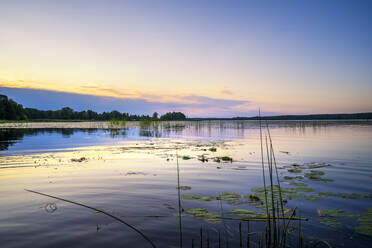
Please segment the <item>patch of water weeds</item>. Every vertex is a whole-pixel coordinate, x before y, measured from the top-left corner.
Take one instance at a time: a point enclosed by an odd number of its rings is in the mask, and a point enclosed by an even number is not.
[[[213,147],[209,148],[209,151],[214,152],[218,151],[217,150],[217,149],[218,148]]]
[[[232,163],[233,162],[233,158],[228,156],[224,156],[219,158],[224,162],[228,162]]]
[[[292,180],[296,179],[301,180],[305,178],[302,176],[284,176],[284,179],[287,180]]]
[[[333,179],[325,178],[321,177],[321,175],[324,175],[324,172],[316,171],[312,170],[309,172],[304,174],[306,175],[304,175],[307,179],[315,181],[329,182],[333,182]]]
[[[78,158],[73,158],[72,157],[71,162],[80,162],[87,161],[87,158],[85,157],[82,157]]]
[[[336,227],[342,227],[342,223],[338,220],[333,218],[323,217],[322,218],[318,218],[318,221],[323,224],[327,226]]]
[[[227,201],[240,199],[241,197],[241,195],[233,192],[222,192],[220,196],[217,197],[218,201],[219,199]]]
[[[249,199],[251,201],[256,201],[254,202],[260,201],[260,200],[259,196],[252,194],[244,196],[244,198]]]
[[[228,204],[233,205],[238,205],[247,203],[249,202],[241,201],[241,195],[233,192],[222,192],[217,198],[218,200],[222,200],[227,201]]]
[[[207,222],[217,224],[221,222],[220,215],[216,213],[207,211],[205,208],[191,208],[185,211],[187,213],[193,216],[198,219],[201,219]]]
[[[291,173],[302,173],[302,169],[294,168],[286,170]]]
[[[361,225],[357,226],[355,229],[358,233],[369,236],[372,236],[372,208],[367,208],[364,212],[358,219]]]
[[[287,188],[281,187],[280,190],[283,202],[285,204],[287,200],[293,200],[297,198],[304,198],[305,200],[314,201],[318,201],[323,199],[312,195],[307,195],[303,193],[298,193],[301,192],[314,192],[314,189],[306,187]],[[261,188],[252,188],[251,191],[255,193],[254,195],[258,197],[263,203],[265,199],[265,190],[262,186]],[[279,193],[279,189],[278,185],[274,185],[273,187],[274,197],[274,201],[278,201],[280,197]],[[268,201],[270,201],[272,197],[271,191],[271,187],[267,187],[267,193]],[[249,194],[245,198],[249,199]]]
[[[259,215],[256,212],[244,209],[234,209],[229,213],[244,217],[254,217]]]
[[[193,188],[189,186],[179,186],[181,187],[177,187],[177,190],[179,188],[181,190],[185,190],[183,191],[190,190]]]
[[[372,198],[372,193],[370,194],[352,193],[341,193],[323,192],[320,192],[316,193],[320,196],[331,197],[340,197],[348,199],[366,198]]]
[[[336,209],[327,209],[325,210],[318,210],[318,215],[322,217],[324,216],[331,217],[346,217],[356,219],[358,219],[360,215],[348,213],[344,211]]]
[[[180,198],[182,198],[186,200],[193,200],[204,201],[208,202],[209,201],[214,201],[218,199],[216,197],[204,196],[197,195],[191,194],[184,194],[180,196],[182,197]]]

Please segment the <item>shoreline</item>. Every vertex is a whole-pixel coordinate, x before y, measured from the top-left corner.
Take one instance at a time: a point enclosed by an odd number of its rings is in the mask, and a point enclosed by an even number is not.
[[[157,126],[156,124],[165,125],[168,127],[177,127],[188,124],[197,123],[218,123],[222,122],[239,123],[258,123],[258,120],[187,120],[185,121],[157,121],[151,122],[146,124],[141,124],[141,121],[127,121],[123,124],[114,124],[109,121],[59,121],[27,122],[6,122],[0,123],[0,129],[41,129],[45,128],[62,129],[116,129],[133,128],[140,127],[143,125],[146,127]],[[296,123],[309,125],[310,124],[334,124],[346,123],[355,124],[372,124],[372,122],[368,120],[354,119],[348,120],[262,120],[266,122],[279,124],[282,123]]]

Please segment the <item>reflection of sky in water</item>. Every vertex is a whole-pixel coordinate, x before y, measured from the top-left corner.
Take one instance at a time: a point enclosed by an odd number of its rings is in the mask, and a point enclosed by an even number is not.
[[[173,217],[177,210],[176,170],[175,147],[179,147],[181,185],[190,186],[190,190],[181,192],[205,196],[215,197],[224,192],[234,192],[241,195],[250,194],[253,187],[262,187],[262,178],[260,164],[259,126],[251,123],[221,122],[196,122],[174,129],[162,126],[155,129],[146,127],[128,129],[125,133],[105,130],[73,130],[26,133],[21,141],[2,151],[0,182],[0,241],[4,244],[12,244],[16,247],[26,247],[32,245],[57,247],[78,246],[100,247],[104,244],[114,247],[120,247],[125,243],[128,247],[145,246],[137,235],[100,215],[66,203],[31,194],[22,189],[27,188],[64,197],[98,207],[120,216],[148,234],[159,247],[177,246],[178,242],[178,218]],[[325,173],[324,177],[334,180],[330,182],[314,181],[305,178],[301,181],[316,192],[355,193],[369,194],[372,190],[371,178],[372,174],[371,155],[372,126],[355,124],[303,125],[299,123],[290,122],[271,124],[270,129],[279,166],[287,166],[292,163],[329,163],[333,166],[315,169]],[[372,238],[356,234],[353,228],[357,223],[350,220],[343,220],[345,227],[337,229],[320,224],[318,220],[317,209],[339,209],[355,214],[362,214],[365,208],[371,205],[371,199],[346,199],[339,197],[323,197],[322,201],[312,201],[299,198],[289,201],[285,207],[301,209],[301,215],[310,218],[310,222],[302,223],[305,235],[329,240],[334,247],[354,245],[365,248]],[[189,216],[183,216],[185,247],[191,247],[191,238],[197,239],[200,227],[223,230],[221,225],[214,225]],[[206,202],[182,199],[183,209],[200,207],[219,213],[220,205],[217,201]],[[235,159],[233,163],[215,163],[212,158],[205,164],[197,159],[203,154],[208,157],[228,155]],[[258,210],[250,204],[234,205],[223,202],[224,213],[237,209]],[[296,174],[280,168],[279,175],[282,179],[286,176],[305,175],[309,170]],[[56,202],[58,209],[51,214],[43,210],[44,205]],[[127,216],[142,216],[157,215],[172,216],[168,218],[135,218]],[[74,148],[66,151],[40,153],[44,149]],[[237,222],[226,222],[233,232],[237,232]],[[86,157],[86,162],[72,162],[71,158]],[[263,226],[258,223],[251,223],[252,231]],[[3,156],[15,152],[27,155],[21,156]],[[208,151],[209,147],[217,147],[217,152]],[[191,160],[182,160],[183,155],[191,156]],[[31,150],[40,150],[35,153],[27,154]],[[315,192],[305,193],[316,197]],[[211,231],[211,239],[217,237]],[[287,184],[283,183],[284,187],[294,187]],[[102,229],[97,232],[96,225]],[[243,224],[243,232],[247,231]]]

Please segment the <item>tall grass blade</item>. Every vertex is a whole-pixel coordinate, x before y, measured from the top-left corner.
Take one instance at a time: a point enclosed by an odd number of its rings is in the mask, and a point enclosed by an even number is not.
[[[180,176],[179,169],[178,152],[176,147],[176,154],[177,172],[177,180],[178,198],[179,222],[179,239],[180,247],[182,248],[183,246],[182,228],[182,208],[181,204],[180,187]]]
[[[260,134],[260,138],[261,156],[262,169],[264,188],[265,199],[266,211],[267,217],[270,218],[269,210],[268,206],[267,197],[268,199],[267,195],[266,180],[265,175],[264,160],[263,149],[262,132],[262,128],[261,113],[259,108],[259,120]],[[266,240],[266,244],[268,248],[270,244],[270,235],[268,236],[266,230],[266,236],[265,234]],[[268,228],[270,231],[271,227],[270,220],[268,220],[267,223]]]

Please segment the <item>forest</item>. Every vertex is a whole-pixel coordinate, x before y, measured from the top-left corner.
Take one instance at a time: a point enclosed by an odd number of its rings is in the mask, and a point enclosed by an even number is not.
[[[152,116],[146,115],[139,115],[126,113],[122,113],[118,111],[114,110],[110,112],[106,112],[98,113],[92,110],[82,111],[75,111],[69,107],[65,107],[59,110],[40,110],[33,108],[25,108],[21,105],[4,95],[0,95],[0,120],[85,120],[96,121],[119,120],[133,121],[148,120],[186,120],[185,114],[178,112],[169,112],[159,117],[159,113],[154,112]]]

